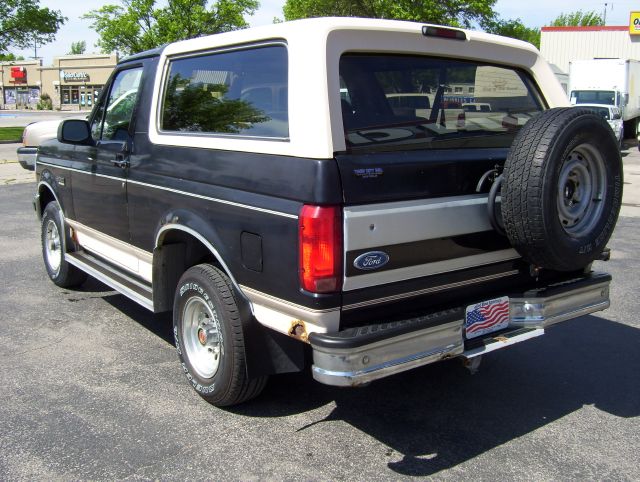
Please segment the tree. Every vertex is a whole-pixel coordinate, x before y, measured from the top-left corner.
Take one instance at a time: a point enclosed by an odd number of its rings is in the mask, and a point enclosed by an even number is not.
[[[217,0],[210,7],[207,0],[169,0],[167,6],[156,8],[156,0],[122,0],[120,5],[109,4],[82,16],[93,21],[92,26],[101,35],[97,45],[105,52],[118,51],[130,54],[154,48],[167,43],[216,33],[220,33],[247,27],[248,25],[244,17],[254,13],[259,4],[257,0]]]
[[[566,14],[562,13],[556,19],[551,22],[551,26],[600,26],[604,25],[604,21],[601,15],[593,11],[584,12],[580,11],[570,13]]]
[[[0,52],[6,51],[10,45],[22,48],[32,47],[35,43],[41,45],[53,41],[57,32],[66,20],[59,11],[46,8],[39,8],[39,0],[0,0]]]
[[[78,55],[83,54],[86,50],[86,41],[83,40],[75,42],[72,42],[71,47],[69,53],[71,55]]]
[[[540,29],[526,27],[519,18],[515,19],[505,20],[497,18],[494,18],[482,24],[484,30],[490,33],[504,36],[526,41],[539,48],[541,35]]]
[[[269,120],[262,110],[255,108],[250,102],[239,99],[228,99],[224,97],[228,90],[228,86],[221,84],[208,86],[208,88],[203,88],[202,84],[193,84],[182,78],[178,73],[168,82],[163,117],[163,128],[168,130],[194,132],[240,133],[244,129]]]
[[[17,56],[13,53],[3,54],[0,53],[0,61],[4,62],[8,61],[25,60],[23,56]]]
[[[467,27],[475,23],[484,23],[493,17],[494,13],[492,8],[497,0],[449,0],[416,2],[415,0],[346,0],[338,2],[334,0],[287,0],[283,8],[284,18],[288,20],[303,18],[326,16],[344,16],[395,19]]]

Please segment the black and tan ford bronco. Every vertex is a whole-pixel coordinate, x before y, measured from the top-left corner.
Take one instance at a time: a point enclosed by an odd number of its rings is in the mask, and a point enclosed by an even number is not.
[[[291,22],[183,41],[128,57],[118,64],[88,120],[63,120],[54,139],[44,142],[37,151],[35,208],[42,222],[42,247],[46,269],[53,282],[62,287],[79,286],[88,274],[156,313],[172,311],[177,352],[188,381],[207,401],[219,406],[239,403],[260,393],[269,375],[311,368],[314,379],[329,385],[355,386],[439,360],[458,356],[472,364],[483,354],[542,335],[550,325],[609,307],[610,275],[591,271],[592,261],[609,257],[606,245],[615,226],[622,196],[621,161],[615,138],[605,121],[588,111],[571,107],[548,65],[531,45],[515,40],[453,28],[394,21],[330,18]]]

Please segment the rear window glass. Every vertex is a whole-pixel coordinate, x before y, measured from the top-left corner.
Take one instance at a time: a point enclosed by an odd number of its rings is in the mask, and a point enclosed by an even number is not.
[[[204,133],[283,138],[288,137],[288,67],[286,47],[281,44],[170,60],[160,123],[162,131],[173,131],[189,133]]]
[[[383,150],[394,149],[508,147],[519,129],[530,119],[544,109],[540,97],[527,76],[518,70],[472,62],[416,56],[363,54],[344,54],[340,61],[340,93],[346,142],[349,149]]]

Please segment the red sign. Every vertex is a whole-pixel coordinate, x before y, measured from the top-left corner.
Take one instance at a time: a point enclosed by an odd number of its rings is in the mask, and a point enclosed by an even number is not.
[[[11,77],[14,81],[19,82],[25,82],[26,80],[26,76],[27,72],[25,67],[19,67],[13,66],[15,67],[11,67]]]

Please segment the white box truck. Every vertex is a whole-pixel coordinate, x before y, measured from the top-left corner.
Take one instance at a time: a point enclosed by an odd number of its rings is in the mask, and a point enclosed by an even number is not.
[[[621,111],[625,132],[628,137],[640,134],[640,60],[610,59],[571,60],[569,71],[569,84],[570,100],[572,104],[604,104],[617,106]]]

